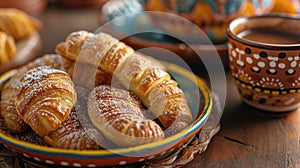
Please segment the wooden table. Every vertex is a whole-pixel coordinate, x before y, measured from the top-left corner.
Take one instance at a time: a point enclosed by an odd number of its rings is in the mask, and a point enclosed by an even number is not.
[[[202,167],[209,167],[213,168],[222,167],[273,167],[300,167],[300,110],[289,113],[286,117],[268,116],[256,109],[242,103],[229,72],[227,71],[226,77],[227,79],[227,96],[225,108],[221,121],[221,131],[215,136],[205,152],[197,157],[185,167],[187,168]],[[63,41],[70,32],[83,29],[90,31],[94,31],[100,26],[99,17],[99,9],[72,9],[50,8],[36,17],[43,22],[43,28],[40,32],[42,39],[43,48],[39,55],[50,53],[54,53],[55,45]],[[197,69],[193,69],[197,74],[202,75]],[[223,83],[218,83],[222,88]]]

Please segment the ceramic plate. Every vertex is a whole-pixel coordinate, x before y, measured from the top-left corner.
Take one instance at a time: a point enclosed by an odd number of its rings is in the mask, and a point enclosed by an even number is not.
[[[10,61],[3,65],[0,65],[0,74],[3,73],[8,70],[11,69],[18,67],[28,62],[36,57],[41,48],[41,39],[39,34],[37,33],[35,33],[30,36],[24,39],[20,40],[16,43],[17,52],[14,58]]]
[[[168,71],[171,75],[174,78],[185,93],[187,99],[193,115],[194,121],[191,126],[181,132],[157,142],[132,147],[109,150],[86,150],[82,151],[78,150],[67,150],[44,146],[40,144],[34,144],[27,141],[27,138],[22,138],[18,140],[6,132],[3,126],[0,126],[0,142],[8,148],[21,154],[24,156],[37,161],[55,165],[83,167],[109,166],[118,165],[122,165],[140,162],[164,155],[189,141],[195,134],[199,132],[204,125],[211,111],[212,105],[212,97],[209,89],[205,82],[190,72],[174,64],[166,64]],[[0,82],[5,82],[14,72],[13,70],[1,75]],[[35,138],[33,133],[29,138]],[[3,120],[1,124],[3,125]]]

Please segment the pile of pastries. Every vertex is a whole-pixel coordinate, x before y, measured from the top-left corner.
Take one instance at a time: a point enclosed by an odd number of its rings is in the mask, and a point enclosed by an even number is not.
[[[43,56],[19,68],[13,77],[5,83],[1,93],[1,116],[3,117],[5,126],[11,133],[18,134],[31,130],[45,141],[49,146],[66,149],[90,150],[106,148],[127,147],[159,141],[181,131],[190,125],[194,121],[183,92],[159,62],[152,58],[136,52],[130,47],[107,34],[103,33],[96,34],[84,31],[78,31],[70,34],[65,41],[56,46],[56,53]]]
[[[41,25],[39,21],[32,17],[28,15],[24,12],[17,9],[11,8],[0,8],[0,65],[2,65],[8,62],[13,59],[16,54],[17,51],[16,46],[16,42],[17,42],[30,36],[38,30],[40,29]]]

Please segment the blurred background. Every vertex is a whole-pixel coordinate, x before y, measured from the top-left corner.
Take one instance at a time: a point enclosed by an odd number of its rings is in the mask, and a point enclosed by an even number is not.
[[[78,30],[84,29],[92,32],[96,30],[104,23],[123,14],[145,11],[158,11],[171,13],[182,17],[190,21],[204,31],[215,46],[221,57],[227,57],[226,28],[229,22],[234,18],[247,15],[260,15],[270,13],[297,14],[300,12],[299,4],[300,0],[206,0],[132,0],[128,1],[124,0],[9,0],[0,0],[0,8],[18,8],[35,17],[42,22],[43,27],[40,31],[43,46],[40,54],[52,53],[57,43],[61,42],[71,32]],[[155,29],[165,33],[175,33],[183,37],[187,36],[192,37],[198,34],[193,34],[193,29],[183,24],[181,19],[178,23],[176,19],[168,17],[166,18],[159,18],[144,20],[137,22],[137,26],[151,26]],[[137,36],[135,40],[140,40],[139,43],[133,43],[130,39],[125,41],[137,49],[146,46],[159,46],[165,48],[185,57],[191,58],[192,53],[181,45],[178,45],[178,41],[161,36],[154,36],[151,34],[147,36]],[[122,24],[121,30],[114,27],[111,28],[117,30],[109,33],[126,33],[132,28]],[[212,50],[204,45],[201,45],[203,50]],[[136,5],[135,2],[140,3],[140,6]],[[104,4],[105,10],[102,9]]]

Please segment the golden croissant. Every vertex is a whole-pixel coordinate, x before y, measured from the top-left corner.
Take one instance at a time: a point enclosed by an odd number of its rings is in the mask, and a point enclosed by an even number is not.
[[[73,72],[72,77],[73,82],[78,86],[81,86],[92,89],[95,86],[109,84],[112,79],[112,75],[106,71],[105,71],[102,69],[94,66],[88,63],[84,62],[79,62],[71,61],[74,62],[74,66],[75,72]]]
[[[42,137],[57,129],[66,119],[68,117],[76,102],[77,98],[73,83],[69,75],[65,72],[57,69],[53,69],[45,66],[41,66],[30,70],[24,74],[20,81],[18,93],[15,101],[17,112],[21,117],[32,129],[37,134]]]
[[[67,38],[66,41],[61,43],[56,46],[56,52],[61,55],[69,59],[80,62],[86,62],[98,67],[108,72],[117,77],[117,80],[127,89],[138,95],[141,100],[146,107],[150,108],[152,112],[156,115],[165,128],[170,128],[168,132],[175,133],[187,127],[192,121],[192,115],[186,101],[183,93],[179,96],[173,99],[172,95],[165,96],[168,100],[160,102],[156,101],[161,94],[167,94],[164,92],[172,92],[173,89],[178,90],[177,82],[173,81],[172,87],[168,84],[171,79],[170,75],[165,71],[159,67],[141,53],[136,52],[130,47],[121,42],[109,35],[104,33],[95,34],[84,31],[72,32]],[[176,125],[179,127],[169,127],[172,125]],[[157,110],[156,106],[158,106],[162,108]],[[170,105],[171,102],[176,104],[174,105]],[[167,89],[157,89],[165,87]],[[152,95],[150,99],[149,95]]]
[[[16,53],[16,47],[14,39],[10,36],[5,33],[0,31],[0,65],[3,64],[4,64],[13,59]]]
[[[33,33],[40,29],[41,25],[39,21],[38,21],[34,18],[28,15],[24,12],[17,9],[9,8],[0,8],[0,31],[2,31],[10,35],[15,39],[18,40],[29,36]]]
[[[44,137],[45,142],[54,147],[66,149],[88,150],[92,150],[101,149],[103,145],[108,146],[104,144],[108,141],[97,129],[93,127],[88,117],[87,108],[87,98],[89,93],[89,90],[82,87],[75,87],[78,96],[76,104],[69,116],[61,125],[58,129],[52,132]]]
[[[125,90],[121,89],[114,88],[106,85],[100,85],[102,86],[95,87],[88,97],[88,113],[92,122],[95,127],[101,131],[104,135],[106,137],[115,143],[120,146],[131,146],[143,144],[158,141],[164,138],[164,132],[158,124],[151,120],[145,117],[145,112],[142,106],[136,96],[132,93]]]
[[[15,103],[15,99],[19,91],[19,89],[20,81],[22,77],[28,70],[41,66],[47,66],[58,69],[62,70],[70,74],[72,74],[73,70],[73,63],[70,61],[59,55],[53,54],[48,54],[28,63],[25,65],[19,68],[12,78],[7,82],[5,84],[2,90],[1,95],[1,114],[4,119],[4,122],[6,126],[11,132],[15,133],[19,133],[25,131],[28,127],[19,114],[17,113]]]

